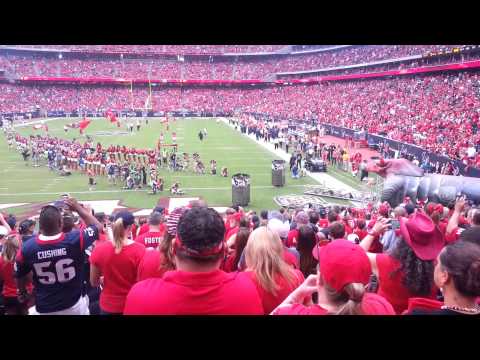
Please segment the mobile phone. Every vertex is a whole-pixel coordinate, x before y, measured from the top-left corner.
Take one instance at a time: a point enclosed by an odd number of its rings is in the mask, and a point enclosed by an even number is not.
[[[390,222],[391,228],[394,230],[396,230],[400,228],[400,221],[396,219],[392,219]]]

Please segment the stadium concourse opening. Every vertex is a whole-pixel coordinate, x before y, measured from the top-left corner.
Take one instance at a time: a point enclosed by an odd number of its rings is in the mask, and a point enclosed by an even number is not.
[[[0,251],[0,314],[133,315],[323,315],[480,314],[480,208],[480,94],[480,47],[471,45],[0,45]]]

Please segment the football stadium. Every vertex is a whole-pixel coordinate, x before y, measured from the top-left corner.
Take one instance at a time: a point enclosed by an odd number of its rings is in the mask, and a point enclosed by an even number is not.
[[[0,287],[0,314],[9,315],[393,315],[430,314],[480,315],[480,47],[476,45],[0,45]]]

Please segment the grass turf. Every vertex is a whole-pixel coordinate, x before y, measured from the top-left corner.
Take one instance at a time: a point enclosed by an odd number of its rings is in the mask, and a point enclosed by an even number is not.
[[[241,135],[222,122],[216,123],[215,119],[203,119],[195,118],[179,119],[170,122],[170,129],[166,133],[165,126],[158,118],[150,118],[147,126],[143,121],[140,132],[135,131],[131,135],[98,136],[97,131],[126,131],[125,126],[120,128],[103,118],[94,118],[85,132],[93,138],[94,142],[101,142],[104,147],[113,144],[132,146],[139,148],[154,148],[162,131],[165,135],[165,141],[170,144],[172,131],[177,133],[178,152],[199,153],[204,164],[209,170],[209,161],[214,158],[217,162],[217,172],[225,165],[229,170],[229,175],[239,172],[248,173],[251,177],[251,201],[247,209],[259,210],[277,208],[272,197],[282,194],[303,194],[303,185],[318,183],[309,177],[293,180],[287,174],[285,187],[278,188],[271,186],[271,162],[275,156],[251,140]],[[69,177],[60,177],[43,166],[36,168],[25,165],[20,154],[15,150],[9,150],[3,135],[0,139],[0,203],[28,203],[57,200],[60,194],[68,192],[80,200],[121,200],[126,207],[151,208],[157,203],[159,197],[170,196],[167,191],[153,196],[144,191],[122,191],[120,186],[109,185],[105,177],[98,177],[96,190],[88,192],[87,176],[75,172]],[[165,180],[167,190],[174,180],[178,181],[186,193],[186,197],[202,197],[212,206],[231,206],[231,178],[208,175],[199,175],[189,172],[170,172],[163,169],[159,172]],[[79,120],[71,118],[48,121],[49,135],[64,138],[79,138],[79,129],[70,129],[66,134],[63,129],[64,125]],[[35,130],[30,126],[16,128],[21,135],[44,134],[43,130]],[[202,143],[198,138],[198,131],[207,127],[208,135]]]

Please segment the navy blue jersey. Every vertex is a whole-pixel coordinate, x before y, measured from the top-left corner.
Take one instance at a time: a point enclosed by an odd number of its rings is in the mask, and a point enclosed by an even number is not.
[[[59,234],[57,238],[49,240],[43,240],[41,235],[24,243],[17,256],[16,263],[16,274],[17,278],[23,277],[32,271],[35,290],[35,296],[36,310],[40,313],[46,313],[64,310],[71,307],[77,303],[82,294],[83,284],[83,269],[85,258],[85,249],[98,239],[98,229],[94,226],[90,226],[81,231],[75,230],[68,233]]]

